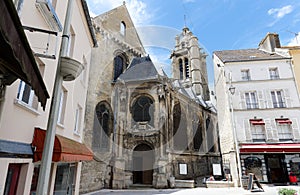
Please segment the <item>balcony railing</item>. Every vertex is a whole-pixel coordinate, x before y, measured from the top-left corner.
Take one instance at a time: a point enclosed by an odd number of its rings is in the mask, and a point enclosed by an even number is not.
[[[246,103],[247,109],[258,109],[259,108],[258,103]]]
[[[273,107],[276,108],[285,108],[286,106],[285,102],[273,102]]]

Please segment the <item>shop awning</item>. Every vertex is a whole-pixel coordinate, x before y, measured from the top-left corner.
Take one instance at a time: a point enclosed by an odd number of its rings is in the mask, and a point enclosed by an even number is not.
[[[252,125],[265,125],[265,122],[261,119],[251,119],[249,120]]]
[[[300,144],[298,143],[283,143],[281,144],[244,144],[240,145],[240,153],[300,153]]]
[[[9,0],[0,1],[0,11],[1,15],[0,20],[0,75],[3,75],[2,84],[6,85],[10,85],[18,78],[29,84],[32,88],[37,96],[41,106],[45,109],[46,102],[49,97],[46,87],[37,65],[30,46],[28,42],[21,23],[17,12],[14,6],[13,1]]]
[[[284,118],[286,119],[275,119],[277,123],[282,124],[292,124],[292,121],[288,119]]]
[[[53,153],[52,161],[57,162],[70,162],[85,161],[89,161],[93,159],[93,154],[91,150],[86,146],[83,144],[56,134],[55,139]],[[46,131],[38,128],[36,128],[34,134],[34,136],[32,144],[33,147],[37,147],[34,153],[34,162],[41,161],[42,157],[42,155],[46,133]]]

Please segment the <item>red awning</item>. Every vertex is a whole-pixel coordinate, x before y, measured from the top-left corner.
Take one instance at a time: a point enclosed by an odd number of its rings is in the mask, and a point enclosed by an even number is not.
[[[50,98],[46,88],[32,52],[31,48],[28,42],[21,23],[17,12],[14,5],[13,1],[9,0],[0,1],[0,11],[1,15],[0,20],[0,73],[3,77],[1,82],[5,85],[9,85],[13,83],[18,78],[29,84],[32,88],[37,96],[39,101],[44,109],[45,109],[47,99]]]
[[[249,120],[252,125],[265,125],[265,122],[261,119],[251,119]]]
[[[93,159],[93,153],[88,147],[83,144],[56,134],[55,139],[52,160],[52,161],[57,162],[68,162],[85,161],[89,161]],[[41,161],[42,157],[42,155],[46,133],[46,131],[38,128],[35,128],[34,136],[33,140],[32,145],[36,147],[36,151],[34,153],[34,162]]]
[[[300,144],[298,143],[285,143],[283,144],[244,144],[240,145],[240,153],[300,153]]]
[[[275,119],[277,123],[282,124],[292,124],[292,121],[288,119]]]

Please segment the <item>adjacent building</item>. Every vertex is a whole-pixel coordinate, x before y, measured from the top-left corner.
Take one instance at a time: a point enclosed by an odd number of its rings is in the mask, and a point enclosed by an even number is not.
[[[0,194],[35,194],[41,158],[50,109],[51,101],[46,104],[47,99],[53,90],[55,74],[62,74],[65,81],[61,84],[62,90],[59,98],[59,112],[58,121],[55,121],[56,127],[56,132],[50,177],[49,194],[57,193],[66,194],[78,194],[82,161],[91,160],[93,155],[90,149],[83,144],[84,111],[88,84],[88,74],[90,69],[91,49],[96,43],[86,3],[84,0],[74,0],[67,53],[66,57],[59,54],[62,33],[68,1],[53,1],[43,0],[31,1],[15,0],[13,1],[4,1],[9,8],[11,18],[7,17],[8,13],[1,19],[1,50],[3,40],[10,40],[11,48],[7,47],[5,51],[0,50],[8,55],[0,61],[7,63],[1,71],[8,82],[15,79],[9,74],[13,71],[24,70],[25,74],[21,72],[16,75],[19,79],[5,87],[1,87],[0,150],[0,175]],[[76,79],[73,73],[68,72],[70,63],[74,63],[83,68],[83,72]],[[59,59],[67,66],[60,70],[56,69]],[[30,70],[29,62],[37,65]],[[22,46],[24,50],[15,49],[14,46]],[[17,59],[5,58],[8,56],[17,56]],[[12,70],[6,67],[17,67]],[[1,2],[1,10],[5,8]],[[17,68],[18,62],[22,65]],[[2,28],[3,23],[6,28]],[[14,24],[14,29],[10,26]],[[12,51],[14,55],[8,53]],[[41,106],[37,103],[41,101]]]
[[[162,70],[158,69],[146,53],[131,19],[125,4],[100,15],[93,19],[94,26],[99,47],[93,50],[87,100],[84,142],[93,149],[94,157],[93,161],[83,162],[82,173],[81,192],[95,191],[104,188],[127,188],[133,185],[144,185],[157,188],[173,187],[175,183],[181,180],[189,180],[193,186],[195,181],[202,184],[202,178],[212,173],[213,163],[220,166],[221,162],[218,140],[216,109],[209,102],[206,65],[206,54],[202,52],[198,44],[198,40],[187,27],[183,28],[182,33],[177,36],[174,49],[171,54],[173,73],[174,78],[169,78]]]
[[[265,38],[261,41],[258,49],[250,49],[215,51],[213,54],[215,86],[217,100],[218,120],[222,155],[224,166],[229,168],[233,179],[237,184],[240,177],[237,168],[241,171],[242,175],[246,175],[251,172],[255,174],[259,181],[271,183],[284,183],[288,182],[288,175],[290,171],[294,172],[299,176],[299,161],[300,133],[299,124],[300,104],[293,66],[293,58],[280,52],[276,48],[281,48],[278,34],[272,33],[268,33]]]

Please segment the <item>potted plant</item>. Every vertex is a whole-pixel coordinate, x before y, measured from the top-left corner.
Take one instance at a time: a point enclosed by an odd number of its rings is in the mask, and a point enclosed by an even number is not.
[[[281,188],[279,191],[279,195],[298,195],[297,190],[289,188]]]

